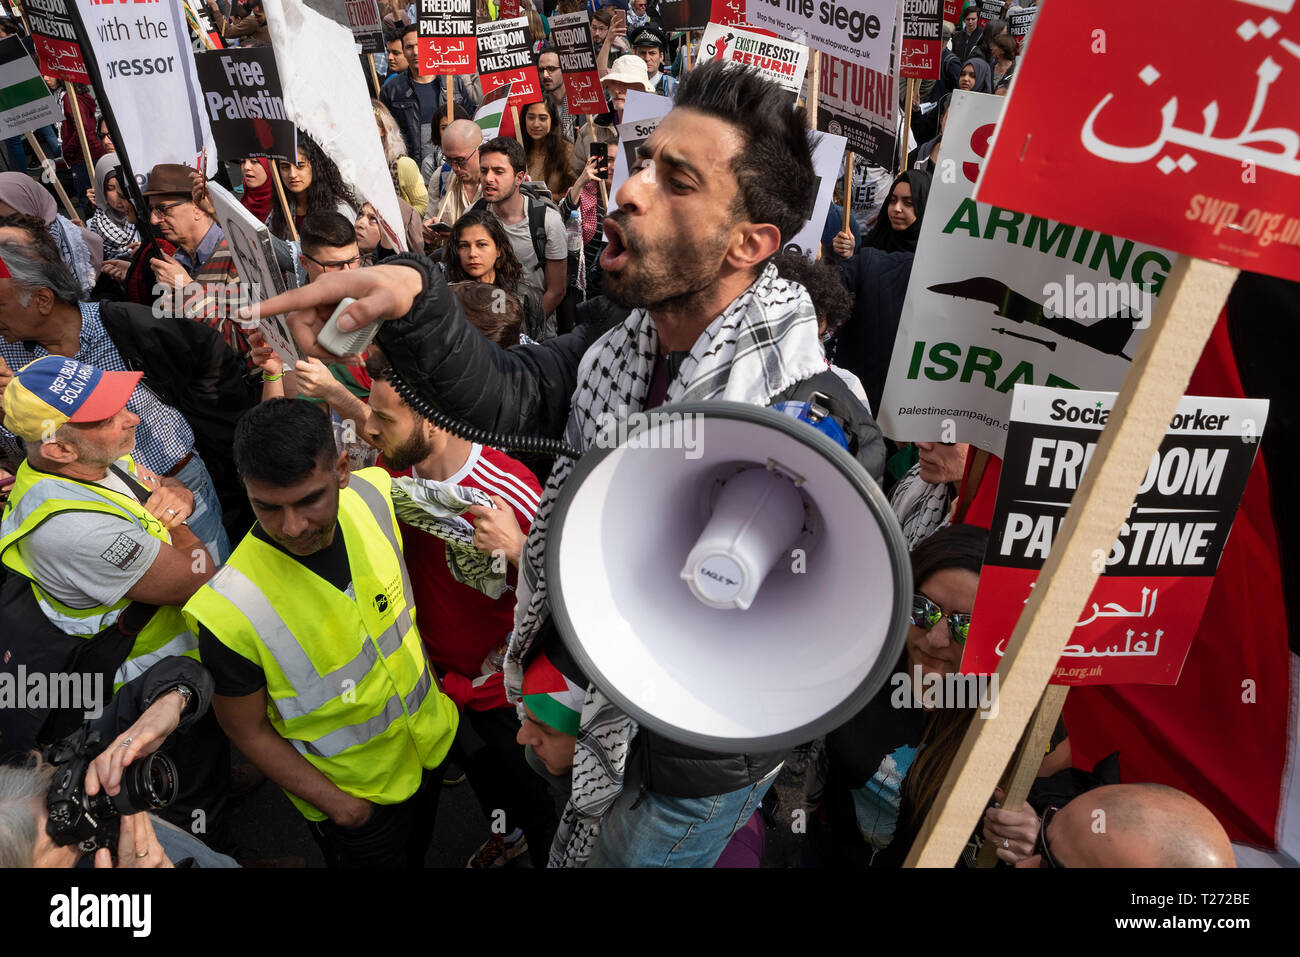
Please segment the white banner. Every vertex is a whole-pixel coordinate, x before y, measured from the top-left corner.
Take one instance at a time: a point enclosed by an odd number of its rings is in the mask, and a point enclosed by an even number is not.
[[[187,24],[178,0],[164,0],[144,6],[102,6],[87,0],[68,0],[75,2],[87,32],[86,41],[93,52],[104,91],[120,130],[119,153],[124,151],[142,188],[151,169],[159,163],[178,163],[200,169],[206,149],[208,168],[215,163],[215,150],[204,112],[198,106],[201,96]]]
[[[939,166],[930,191],[878,418],[885,435],[899,441],[964,441],[1002,456],[1015,384],[1115,391],[1120,390],[1175,255],[1151,246],[976,202],[971,196],[1005,101],[1003,97],[958,91],[953,95]]]
[[[840,136],[809,131],[808,135],[813,153],[813,164],[818,183],[812,215],[797,235],[787,246],[793,245],[810,258],[816,258],[846,147],[846,138]]]
[[[794,0],[746,0],[745,18],[750,25],[766,29],[790,40],[883,72],[889,72],[891,45],[896,32],[897,0]]]
[[[343,179],[362,199],[372,204],[382,219],[390,242],[402,251],[407,249],[406,236],[396,192],[377,132],[367,84],[350,29],[308,7],[302,0],[264,0],[264,8],[283,88],[283,103],[289,114],[335,163]]]

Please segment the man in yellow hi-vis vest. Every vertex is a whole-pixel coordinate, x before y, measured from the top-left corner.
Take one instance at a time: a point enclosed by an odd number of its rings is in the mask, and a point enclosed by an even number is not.
[[[235,462],[258,523],[233,552],[225,566],[185,605],[184,613],[195,626],[204,660],[215,680],[214,710],[229,737],[260,770],[282,787],[305,818],[330,867],[421,866],[433,828],[442,767],[459,723],[456,707],[437,684],[415,624],[415,607],[391,496],[391,478],[380,468],[349,473],[346,453],[338,454],[330,421],[318,407],[297,399],[273,399],[249,410],[238,423],[234,443]]]

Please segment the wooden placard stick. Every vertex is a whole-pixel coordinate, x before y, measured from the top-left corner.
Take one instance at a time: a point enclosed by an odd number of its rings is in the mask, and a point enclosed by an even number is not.
[[[56,174],[53,163],[47,158],[35,137],[31,131],[24,133],[27,142],[37,158],[43,172],[49,174],[54,187],[70,219],[80,222],[80,215],[76,210]],[[96,201],[103,201],[99,196]]]
[[[454,85],[455,75],[446,75],[446,116],[449,124],[454,121]]]
[[[374,62],[374,54],[363,53],[362,56],[366,61],[369,68],[369,72],[374,85],[376,99],[380,98],[381,85]]]
[[[1165,434],[1239,270],[1184,256],[1177,260],[1086,473],[1061,526],[1052,549],[1009,642],[998,671],[998,718],[971,724],[906,861],[906,866],[949,867],[957,860],[1043,694],[1131,506],[1140,483]]]
[[[843,211],[843,217],[842,232],[850,233],[850,201],[854,160],[854,155],[851,149],[846,149],[844,180]]]
[[[906,172],[908,165],[909,143],[911,127],[911,118],[916,80],[910,78],[906,81],[905,111],[903,129],[900,144],[900,173]]]
[[[521,146],[527,147],[524,141],[523,134],[521,127],[519,114],[517,106],[512,104],[509,108],[511,114],[512,122],[514,126],[515,136]]]
[[[300,239],[296,230],[294,214],[290,205],[279,174],[278,161],[271,161],[271,166],[275,189],[285,217],[291,240],[296,242]]]
[[[1024,804],[1042,763],[1070,687],[1062,685],[1047,685],[1028,731],[1014,760],[1013,766],[1000,784],[1004,792],[1002,807],[1008,810],[1019,810]],[[998,861],[996,843],[985,840],[976,863],[976,867],[987,868],[995,866]]]
[[[820,76],[820,50],[811,50],[809,68],[811,75],[808,80],[808,100],[806,107],[809,129],[817,130],[818,124],[818,111]]]

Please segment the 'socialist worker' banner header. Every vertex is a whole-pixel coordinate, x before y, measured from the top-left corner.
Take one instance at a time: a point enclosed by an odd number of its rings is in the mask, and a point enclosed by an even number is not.
[[[1055,671],[1052,683],[1070,685],[1136,683],[1175,684],[1199,624],[1257,451],[1268,411],[1267,400],[1185,397],[1139,487],[1138,494],[1109,554],[1096,556],[1104,567]],[[961,671],[978,675],[995,671],[1089,463],[1115,401],[1115,393],[1017,386],[990,536]]]

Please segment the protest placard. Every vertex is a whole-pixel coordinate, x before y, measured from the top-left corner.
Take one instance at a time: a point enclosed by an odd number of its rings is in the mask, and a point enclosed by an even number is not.
[[[755,68],[766,78],[797,96],[803,84],[810,51],[806,46],[732,26],[710,23],[706,27],[698,47],[697,65],[716,60]]]
[[[65,0],[29,0],[24,6],[42,73],[76,83],[89,84],[90,80],[75,31],[65,5]]]
[[[423,75],[469,75],[478,71],[474,0],[418,0],[418,74]]]
[[[506,113],[503,117],[500,135],[510,136],[516,135],[511,109],[521,112],[525,106],[542,100],[539,76],[531,55],[531,37],[526,16],[507,20],[501,20],[479,24],[478,29],[478,61],[480,83],[485,94],[507,83],[512,84]]]
[[[13,36],[0,40],[0,137],[7,138],[19,135],[61,121],[62,115],[58,101],[53,97],[41,76],[36,64],[28,54],[20,38]]]
[[[811,214],[794,238],[786,243],[786,249],[796,249],[810,258],[816,258],[845,150],[846,141],[844,137],[809,130],[808,135],[812,150],[813,164],[817,182],[814,203]]]
[[[903,0],[902,41],[899,77],[911,79],[935,79],[939,77],[942,43],[942,20],[943,12],[940,0]]]
[[[1124,380],[1175,257],[1163,249],[980,203],[970,197],[1005,99],[961,90],[953,94],[940,165],[932,181],[878,419],[887,436],[901,441],[966,441],[1000,456],[1004,446],[1012,390],[1018,383],[1117,390]]]
[[[596,66],[588,13],[584,11],[570,14],[556,14],[551,17],[551,41],[556,49],[564,79],[567,110],[573,115],[605,113],[607,106]]]
[[[635,150],[653,133],[661,120],[673,109],[673,101],[668,97],[639,90],[628,90],[622,123],[619,127],[619,145],[616,153],[611,155],[611,180],[607,191],[608,199],[607,209],[611,212],[617,208],[616,193],[629,176],[629,170],[635,163]]]
[[[943,17],[945,22],[956,23],[962,4],[962,0],[944,0],[944,8]]]
[[[521,13],[519,0],[501,0],[498,4],[498,15],[497,19],[510,19],[518,17]]]
[[[682,31],[695,31],[704,29],[710,19],[711,0],[659,0],[659,23],[670,34]]]
[[[1151,464],[1075,630],[1055,670],[1053,683],[1073,686],[1126,683],[1175,684],[1205,607],[1259,443],[1269,406],[1267,400],[1185,396]],[[984,565],[960,671],[981,675],[996,670],[1007,640],[1029,597],[1115,402],[1116,394],[1019,385],[1014,391],[1010,427]]]
[[[115,146],[129,155],[132,171],[141,185],[154,165],[161,163],[178,163],[199,168],[205,149],[215,162],[215,152],[204,110],[199,106],[200,92],[187,25],[178,0],[165,0],[143,7],[102,6],[89,0],[72,0],[85,33],[80,42],[96,69],[102,90],[113,111],[119,136]]]
[[[995,19],[1000,19],[1004,8],[1004,0],[979,0],[979,19],[978,24],[979,28],[983,28],[990,22]]]
[[[184,0],[184,4],[188,11],[194,26],[203,33],[207,41],[202,45],[206,49],[222,49],[225,45],[220,32],[217,28],[211,13],[206,4],[199,0]]]
[[[1018,65],[1008,108],[977,195],[983,200],[1032,211],[1083,227],[1129,235],[1213,262],[1300,281],[1300,127],[1296,107],[1300,97],[1300,9],[1290,2],[1246,4],[1153,0],[1143,4],[1086,8],[1064,2],[1046,5],[1034,22],[1032,52]],[[1214,80],[1197,65],[1172,53],[1197,42],[1198,26],[1211,21],[1221,24]],[[1068,97],[1048,95],[1041,87],[1065,65],[1100,63],[1104,38],[1105,70],[1081,69]],[[1118,183],[1123,189],[1078,189],[1078,183]],[[1149,37],[1161,35],[1160,48],[1152,50]],[[1125,202],[1124,196],[1141,196],[1141,202]]]
[[[296,162],[296,126],[285,110],[281,85],[273,49],[264,46],[205,52],[196,55],[196,65],[205,110],[219,155],[226,158],[269,157]]]
[[[1011,7],[1008,15],[1009,31],[1012,37],[1016,40],[1019,50],[1023,50],[1025,42],[1031,30],[1040,8],[1036,5],[1028,7],[1016,6]]]
[[[349,25],[362,53],[371,54],[384,51],[385,47],[383,29],[376,0],[345,0],[344,4]]]
[[[897,140],[895,83],[892,76],[824,53],[819,59],[820,67],[818,129],[845,137],[849,148],[874,167],[892,167]]]
[[[891,0],[848,0],[847,4],[833,0],[746,0],[745,18],[749,23],[773,32],[781,37],[877,70],[887,71],[897,18],[897,4]]]
[[[218,223],[230,248],[240,279],[252,301],[261,301],[285,291],[285,285],[274,253],[268,228],[247,210],[236,197],[218,183],[209,181],[208,189]],[[258,324],[267,341],[289,368],[300,358],[290,331],[280,315],[261,315]]]

